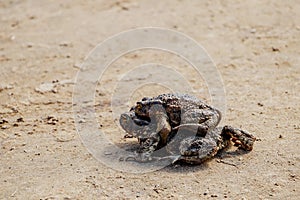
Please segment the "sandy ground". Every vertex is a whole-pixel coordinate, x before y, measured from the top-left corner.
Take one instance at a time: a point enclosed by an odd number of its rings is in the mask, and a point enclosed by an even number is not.
[[[149,0],[133,1],[92,1],[88,3],[83,1],[16,1],[0,1],[0,128],[0,199],[198,199],[297,199],[300,195],[300,158],[299,154],[300,128],[299,118],[300,114],[300,6],[299,1],[180,1],[153,1]],[[214,61],[223,79],[226,95],[227,108],[225,118],[221,123],[243,128],[254,134],[258,138],[253,151],[247,154],[227,155],[221,160],[217,158],[198,166],[170,166],[158,171],[144,174],[132,174],[113,170],[100,162],[91,155],[81,141],[75,129],[72,107],[72,94],[77,71],[85,56],[99,43],[109,37],[122,31],[143,26],[152,26],[173,29],[188,35],[203,45]],[[207,91],[202,82],[194,79],[192,68],[187,67],[177,58],[158,52],[150,51],[132,53],[119,60],[109,68],[96,90],[97,116],[102,129],[115,140],[121,142],[123,133],[116,122],[112,123],[110,103],[112,90],[123,72],[112,66],[134,66],[154,60],[176,66],[199,91],[198,95],[209,101]],[[145,94],[155,94],[166,89],[146,87],[136,94],[136,99]]]

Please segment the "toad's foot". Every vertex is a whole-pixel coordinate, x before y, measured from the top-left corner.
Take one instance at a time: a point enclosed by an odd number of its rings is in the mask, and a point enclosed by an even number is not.
[[[240,129],[234,128],[230,126],[224,126],[223,130],[222,131],[222,136],[229,139],[230,138],[235,145],[240,147],[240,148],[245,150],[250,151],[253,149],[253,145],[256,139],[254,136],[247,132]]]

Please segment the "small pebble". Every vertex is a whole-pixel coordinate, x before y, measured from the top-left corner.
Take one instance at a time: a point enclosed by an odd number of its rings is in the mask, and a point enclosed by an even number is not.
[[[297,176],[294,174],[290,174],[291,179],[292,178],[295,178]]]
[[[8,129],[10,127],[6,125],[3,125],[2,124],[1,129]]]
[[[104,155],[112,155],[112,152],[104,152]]]
[[[262,107],[263,105],[263,104],[259,102],[258,104],[257,102],[257,105]]]
[[[9,122],[5,119],[1,119],[0,122],[0,124],[4,124]]]
[[[81,64],[77,63],[76,63],[72,66],[75,68],[80,69],[81,68]]]
[[[24,119],[21,117],[17,119],[17,122],[24,122]]]
[[[41,84],[37,87],[35,89],[36,92],[43,94],[47,92],[52,92],[57,93],[57,90],[55,88],[55,84],[51,83],[43,83]]]
[[[87,122],[83,119],[81,119],[77,122],[80,123],[84,123]]]
[[[254,28],[253,27],[250,31],[250,33],[254,34],[255,32],[256,34],[256,29]]]

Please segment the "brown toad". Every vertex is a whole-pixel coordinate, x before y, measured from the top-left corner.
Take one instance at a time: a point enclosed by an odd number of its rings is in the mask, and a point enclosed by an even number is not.
[[[255,137],[244,131],[227,126],[222,128],[217,126],[221,119],[221,113],[216,109],[206,104],[202,101],[192,96],[184,94],[163,94],[153,98],[144,98],[131,108],[129,112],[123,113],[120,118],[120,124],[127,133],[126,137],[135,137],[139,139],[140,147],[133,158],[138,161],[148,161],[152,159],[155,152],[165,146],[168,154],[159,157],[159,159],[166,158],[170,158],[174,161],[183,161],[189,163],[200,163],[214,156],[220,150],[228,146],[231,141],[243,149],[248,151],[252,150]]]

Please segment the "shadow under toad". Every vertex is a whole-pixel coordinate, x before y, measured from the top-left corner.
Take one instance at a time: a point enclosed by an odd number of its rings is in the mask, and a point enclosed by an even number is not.
[[[232,148],[233,144],[217,153],[213,158],[207,160],[202,163],[196,164],[190,164],[183,161],[179,161],[173,162],[173,159],[164,158],[170,155],[163,147],[160,151],[156,151],[152,154],[153,158],[163,158],[158,160],[154,160],[146,162],[141,162],[133,160],[126,160],[126,156],[131,155],[135,155],[135,151],[139,150],[139,145],[137,141],[131,140],[133,141],[128,141],[116,143],[113,144],[127,153],[122,155],[116,155],[119,153],[114,153],[115,157],[113,159],[114,161],[118,161],[120,166],[119,170],[126,171],[132,173],[146,173],[156,171],[158,170],[173,173],[183,173],[199,171],[208,169],[210,165],[220,164],[224,164],[229,165],[233,167],[237,167],[242,164],[236,157],[243,155],[248,153],[248,152],[238,148],[233,147]],[[105,149],[106,152],[111,152],[115,151],[115,147]],[[124,170],[121,169],[123,165]]]

